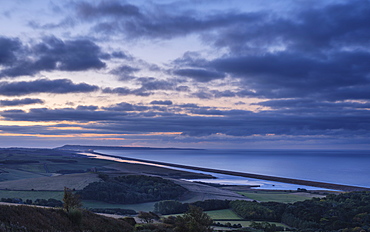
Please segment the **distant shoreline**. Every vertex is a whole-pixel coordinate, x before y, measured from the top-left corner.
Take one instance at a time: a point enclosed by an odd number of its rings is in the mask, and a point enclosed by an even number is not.
[[[164,165],[170,167],[174,167],[187,169],[207,172],[214,173],[251,178],[278,182],[292,184],[308,186],[337,190],[346,191],[370,191],[370,188],[364,187],[347,185],[330,183],[304,180],[291,178],[280,177],[265,175],[241,172],[231,171],[216,169],[198,167],[185,165],[176,164],[156,161],[138,159],[118,156],[111,155],[100,153],[93,151],[89,151],[90,153],[105,156],[129,160],[155,164],[160,165]]]
[[[53,149],[60,150],[69,150],[80,151],[95,150],[99,149],[100,150],[203,150],[205,149],[187,148],[164,148],[144,147],[134,147],[106,146],[93,146],[75,145],[63,145],[65,146],[55,148]]]

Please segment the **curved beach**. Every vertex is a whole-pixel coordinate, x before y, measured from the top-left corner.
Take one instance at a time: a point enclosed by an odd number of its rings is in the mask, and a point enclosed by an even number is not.
[[[149,164],[160,165],[171,167],[181,168],[185,169],[201,171],[206,172],[223,174],[227,175],[244,177],[265,180],[278,182],[292,184],[308,186],[337,190],[346,191],[370,191],[370,188],[355,186],[339,184],[330,183],[314,181],[305,180],[290,178],[272,176],[268,175],[264,175],[249,173],[232,171],[216,169],[207,168],[184,165],[177,164],[164,162],[154,161],[139,159],[117,156],[109,155],[101,153],[93,152],[89,151],[90,153],[103,156],[113,157],[118,159],[135,161]]]

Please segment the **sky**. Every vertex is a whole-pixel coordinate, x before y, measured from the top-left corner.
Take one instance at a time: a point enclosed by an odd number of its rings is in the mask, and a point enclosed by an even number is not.
[[[370,0],[310,0],[284,0],[272,1],[250,0],[105,0],[101,1],[13,0],[0,0],[0,147],[58,147],[66,144],[124,146],[241,149],[370,149]]]

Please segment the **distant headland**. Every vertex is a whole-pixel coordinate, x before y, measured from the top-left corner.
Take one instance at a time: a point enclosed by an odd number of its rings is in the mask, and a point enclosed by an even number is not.
[[[78,151],[97,150],[203,150],[205,149],[186,148],[163,148],[143,147],[135,147],[115,146],[95,146],[77,145],[63,145],[65,146],[55,148],[53,149],[60,150],[73,150]]]

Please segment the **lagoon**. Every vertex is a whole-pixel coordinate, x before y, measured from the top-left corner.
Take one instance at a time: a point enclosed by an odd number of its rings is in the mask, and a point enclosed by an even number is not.
[[[109,155],[178,164],[201,167],[266,175],[306,180],[358,186],[365,187],[370,187],[370,173],[369,169],[370,161],[370,151],[349,151],[327,150],[259,150],[154,150],[96,150],[96,152]],[[212,182],[231,184],[260,184],[263,188],[286,189],[290,189],[298,187],[287,184],[277,183],[266,181],[216,174],[219,179]]]

